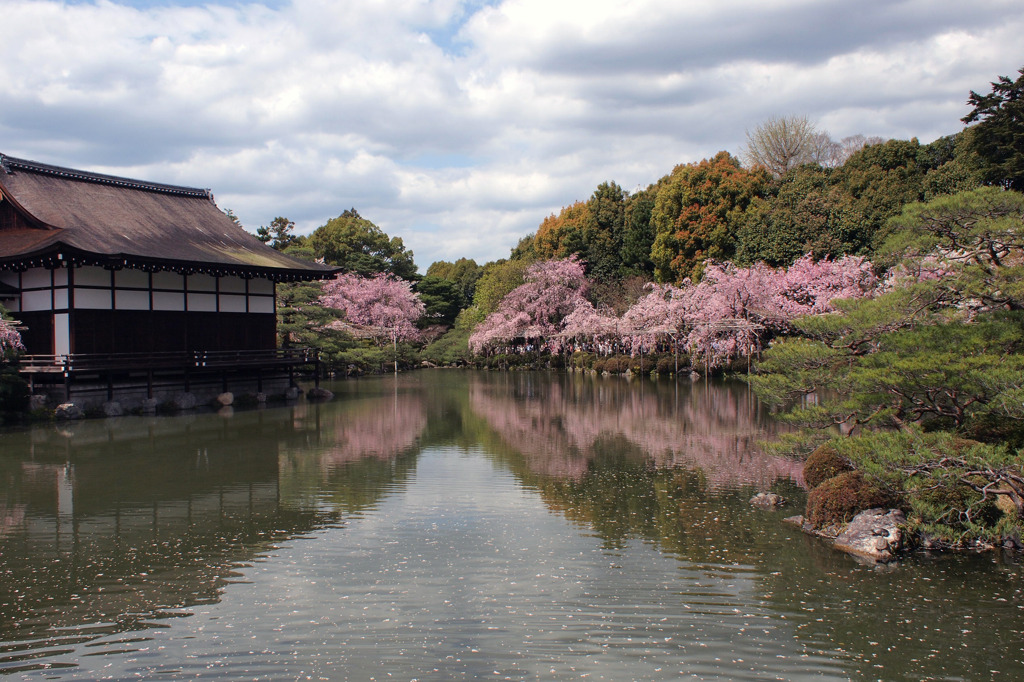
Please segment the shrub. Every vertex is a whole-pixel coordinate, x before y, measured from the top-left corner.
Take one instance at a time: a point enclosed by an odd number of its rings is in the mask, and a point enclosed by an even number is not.
[[[654,364],[648,355],[628,358],[628,369],[637,374],[645,374],[652,370]]]
[[[1000,542],[1007,537],[1024,537],[1024,517],[1020,506],[1013,503],[1013,496],[1023,496],[1024,454],[1006,446],[982,443],[941,432],[900,431],[871,433],[833,441],[836,449],[867,474],[890,490],[900,490],[912,528],[917,528],[949,545],[969,545],[977,541]]]
[[[822,482],[809,493],[804,518],[816,528],[821,528],[850,521],[856,514],[867,509],[892,507],[895,502],[894,498],[872,482],[868,481],[860,471],[847,471]]]
[[[578,369],[587,369],[593,367],[597,360],[595,353],[576,351],[571,355],[571,366]]]
[[[0,372],[0,412],[13,413],[26,411],[29,405],[29,391],[27,383],[15,370],[8,368]]]
[[[621,374],[626,372],[631,366],[631,359],[627,356],[612,356],[607,359],[604,370],[614,374]]]
[[[672,355],[664,355],[659,357],[656,364],[656,371],[660,374],[674,374],[676,371],[676,358]],[[679,359],[679,368],[685,368],[687,364],[687,358],[681,356]]]
[[[813,489],[826,480],[845,472],[852,471],[853,467],[849,461],[837,453],[834,447],[827,443],[814,450],[806,459],[803,470],[804,481],[809,489]]]

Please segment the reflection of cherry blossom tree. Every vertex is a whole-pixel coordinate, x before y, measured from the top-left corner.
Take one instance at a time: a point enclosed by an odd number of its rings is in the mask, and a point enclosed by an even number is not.
[[[339,464],[367,458],[391,459],[409,450],[416,444],[427,424],[427,418],[422,395],[403,393],[390,397],[360,401],[353,409],[337,410],[333,424],[324,427],[322,437],[328,446],[324,463],[324,467],[333,467]]]
[[[801,465],[793,460],[765,455],[757,444],[780,429],[744,385],[688,384],[681,393],[659,390],[640,391],[636,384],[570,374],[550,381],[527,375],[515,375],[499,382],[491,377],[470,384],[470,406],[507,444],[522,456],[532,474],[565,478],[581,478],[591,469],[593,461],[613,442],[615,450],[632,453],[657,467],[682,467],[702,469],[712,487],[743,485],[769,486],[779,477],[801,482]]]
[[[378,274],[368,279],[349,272],[325,283],[320,301],[325,306],[337,309],[344,313],[344,324],[357,334],[371,337],[381,345],[388,340],[392,343],[395,354],[395,370],[397,374],[397,342],[416,338],[419,332],[415,324],[425,312],[425,305],[412,290],[412,285],[389,274]]]
[[[505,296],[494,313],[490,314],[476,329],[469,339],[470,350],[477,353],[498,344],[509,343],[520,339],[540,345],[545,340],[552,351],[561,348],[560,332],[565,318],[584,302],[589,283],[585,276],[582,263],[574,256],[566,259],[544,261],[530,265],[525,274],[525,282]]]

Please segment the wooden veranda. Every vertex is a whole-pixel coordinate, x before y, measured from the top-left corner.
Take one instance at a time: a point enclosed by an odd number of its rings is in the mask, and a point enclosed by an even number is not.
[[[287,374],[290,386],[295,384],[296,374],[310,375],[319,387],[320,365],[319,351],[308,348],[290,349],[145,353],[72,354],[60,355],[27,355],[20,358],[19,371],[28,381],[33,393],[37,387],[63,385],[65,399],[69,401],[75,384],[106,384],[108,401],[114,399],[115,389],[128,383],[145,383],[148,398],[153,398],[155,388],[168,385],[179,386],[186,392],[190,391],[192,382],[201,379],[219,378],[224,392],[229,390],[232,380],[238,378],[255,379],[258,391],[262,392],[264,377]]]

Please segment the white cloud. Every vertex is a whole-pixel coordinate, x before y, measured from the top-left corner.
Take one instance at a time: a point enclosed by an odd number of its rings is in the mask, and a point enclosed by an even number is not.
[[[422,269],[438,258],[497,259],[554,210],[588,196],[601,181],[614,180],[630,190],[654,181],[677,163],[698,160],[723,148],[738,153],[746,131],[771,114],[806,113],[838,137],[856,133],[927,140],[959,130],[968,92],[1020,67],[1019,39],[1024,23],[1010,0],[977,1],[969,13],[952,0],[730,2],[490,0],[338,2],[331,0],[192,6],[129,7],[106,0],[68,4],[47,0],[4,0],[0,32],[0,151],[58,164],[214,189],[221,207],[231,207],[251,230],[283,214],[307,232],[351,206],[414,249]]]

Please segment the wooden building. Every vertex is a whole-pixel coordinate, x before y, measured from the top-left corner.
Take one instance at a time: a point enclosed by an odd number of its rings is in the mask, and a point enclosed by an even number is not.
[[[330,278],[337,268],[305,262],[271,249],[237,225],[217,207],[209,190],[140,181],[48,165],[0,154],[0,301],[22,324],[26,354],[23,369],[37,380],[59,368],[63,380],[89,371],[112,388],[117,370],[198,370],[219,360],[223,371],[227,365],[261,364],[277,358],[275,296],[277,283]]]

